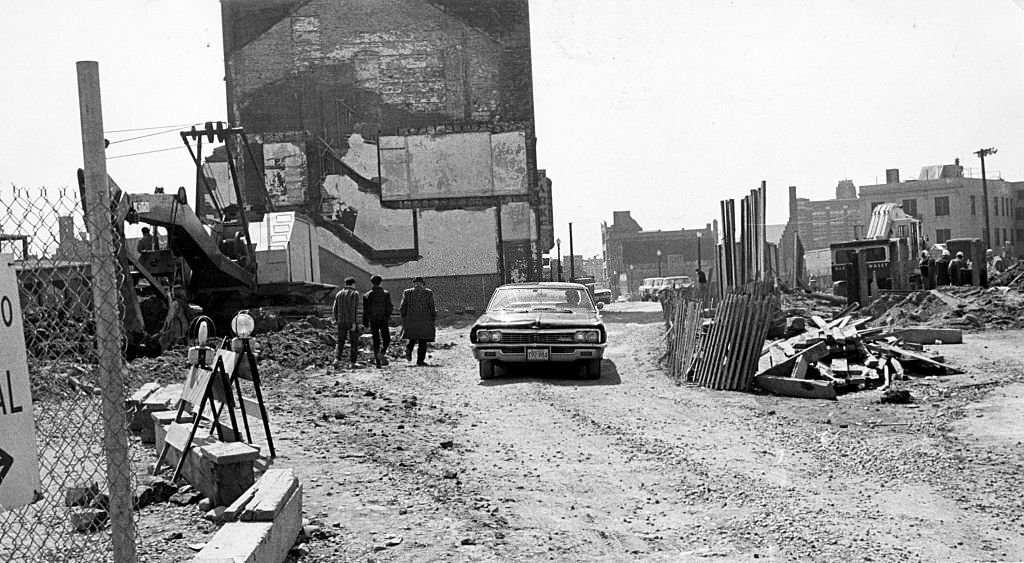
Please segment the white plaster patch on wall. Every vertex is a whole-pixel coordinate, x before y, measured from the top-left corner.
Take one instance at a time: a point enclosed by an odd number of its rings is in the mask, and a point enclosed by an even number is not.
[[[419,219],[421,260],[388,267],[371,263],[364,257],[323,227],[317,229],[321,248],[341,258],[366,271],[377,271],[387,278],[410,278],[418,275],[432,277],[497,273],[496,242],[496,227],[493,208],[476,211],[462,210],[436,211],[421,211]]]
[[[265,143],[264,148],[264,172],[268,196],[274,205],[280,207],[303,204],[305,200],[306,174],[306,158],[303,148],[297,143]]]
[[[377,178],[379,174],[377,145],[373,143],[367,143],[359,133],[353,133],[347,140],[348,148],[342,158],[343,163],[351,168],[358,174],[364,178],[371,180]]]
[[[323,182],[321,212],[324,218],[343,225],[376,250],[408,249],[414,246],[414,235],[411,210],[388,209],[382,207],[377,194],[360,191],[358,185],[350,177],[339,175],[328,175]]]

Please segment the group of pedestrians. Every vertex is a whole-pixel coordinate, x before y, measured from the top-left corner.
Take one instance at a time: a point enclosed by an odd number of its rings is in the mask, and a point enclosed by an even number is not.
[[[943,249],[938,259],[933,259],[928,251],[922,251],[919,266],[921,277],[921,288],[926,289],[951,285],[969,285],[973,283],[974,264],[961,250],[952,255],[949,250]],[[1010,256],[1007,247],[1011,244],[1007,242],[1001,253],[994,253],[992,249],[987,249],[985,263],[980,266],[980,285],[987,287],[989,276],[994,276],[1005,271],[1009,258],[1002,255]]]
[[[374,363],[379,368],[388,365],[387,351],[391,342],[389,323],[394,308],[389,292],[381,286],[382,277],[374,274],[370,279],[372,289],[361,295],[355,287],[356,280],[351,276],[344,280],[344,286],[335,296],[332,312],[337,328],[336,364],[342,364],[345,342],[349,341],[349,360],[352,368],[358,367],[359,340],[364,328],[370,330]],[[435,340],[436,309],[433,294],[422,277],[415,277],[413,287],[404,290],[399,308],[402,324],[402,336],[407,340],[405,354],[406,361],[411,361],[414,347],[417,353],[416,366],[425,366],[428,345]]]

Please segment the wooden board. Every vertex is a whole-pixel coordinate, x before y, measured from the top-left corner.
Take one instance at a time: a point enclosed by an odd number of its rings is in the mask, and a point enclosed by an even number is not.
[[[963,340],[962,330],[958,329],[942,328],[916,327],[894,329],[895,335],[905,342],[909,343],[924,344],[961,344]]]
[[[934,366],[944,368],[950,374],[964,373],[960,370],[950,365],[935,360],[925,355],[906,350],[900,347],[882,343],[869,344],[869,349],[876,348],[885,352],[889,352],[889,355],[901,355],[911,359],[918,360]]]
[[[795,366],[799,358],[804,358],[807,363],[818,361],[823,358],[828,354],[826,344],[820,342],[799,352],[795,355],[782,362],[762,371],[758,374],[784,376],[786,376],[793,372]]]
[[[782,377],[762,374],[755,376],[755,383],[763,390],[779,395],[795,397],[836,400],[836,392],[832,383],[820,381]]]

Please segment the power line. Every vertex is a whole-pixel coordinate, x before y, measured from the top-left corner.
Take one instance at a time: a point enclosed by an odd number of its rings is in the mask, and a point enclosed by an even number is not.
[[[152,130],[173,128],[188,127],[193,124],[181,124],[179,125],[168,125],[149,127],[133,128],[116,130],[112,130],[104,131],[104,133],[115,133],[132,132]]]
[[[183,146],[173,146],[160,149],[127,154],[112,156],[107,157],[107,160],[147,154],[162,152],[173,150],[183,149]]]
[[[159,131],[142,135],[121,139],[114,141],[110,141],[111,145],[124,142],[145,138],[169,133],[179,130],[182,126],[175,126]]]

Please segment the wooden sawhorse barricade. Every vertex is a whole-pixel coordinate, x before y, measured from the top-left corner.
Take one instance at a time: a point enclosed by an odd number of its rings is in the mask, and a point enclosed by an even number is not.
[[[271,458],[276,457],[268,416],[262,392],[257,363],[249,343],[249,338],[240,339],[240,351],[236,352],[224,347],[228,339],[222,340],[219,348],[200,348],[199,361],[191,367],[183,389],[181,399],[172,424],[181,422],[186,412],[193,413],[194,419],[171,478],[172,483],[179,477],[196,435],[204,423],[208,420],[210,436],[216,431],[221,441],[241,441],[235,409],[238,404],[247,442],[253,444],[252,435],[246,410],[257,409],[263,428]],[[153,474],[158,474],[171,446],[165,439],[153,469]],[[242,394],[241,379],[251,380],[257,401],[247,398]],[[225,408],[231,425],[229,436],[221,421]],[[203,416],[208,405],[211,417],[208,419]]]

